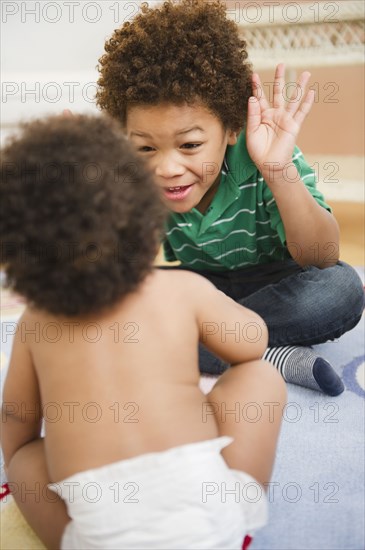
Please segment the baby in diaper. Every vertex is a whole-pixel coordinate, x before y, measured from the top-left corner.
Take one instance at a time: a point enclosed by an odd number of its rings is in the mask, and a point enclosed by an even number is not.
[[[9,286],[26,298],[28,304],[17,326],[10,364],[4,387],[1,442],[10,486],[18,507],[47,548],[100,549],[240,549],[246,536],[266,523],[265,485],[270,479],[285,398],[285,385],[275,368],[261,358],[269,341],[265,324],[257,314],[234,302],[201,276],[180,269],[166,270],[153,267],[167,215],[153,177],[122,133],[119,125],[105,116],[51,117],[29,123],[2,150],[1,203],[1,258]],[[198,342],[230,364],[206,396],[199,387]]]

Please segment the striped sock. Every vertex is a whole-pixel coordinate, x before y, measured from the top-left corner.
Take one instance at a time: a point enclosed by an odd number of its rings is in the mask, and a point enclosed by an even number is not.
[[[331,396],[336,396],[340,394],[344,391],[344,385],[340,378],[329,363],[322,358],[316,355],[311,348],[292,346],[285,346],[268,348],[262,358],[271,362],[281,374],[285,381],[322,392]]]

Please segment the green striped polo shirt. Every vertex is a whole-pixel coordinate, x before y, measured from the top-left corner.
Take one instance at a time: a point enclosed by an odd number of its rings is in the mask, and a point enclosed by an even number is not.
[[[291,257],[285,245],[286,240],[284,227],[273,194],[249,156],[246,145],[245,132],[241,132],[236,144],[227,148],[221,174],[221,179],[217,192],[204,215],[195,208],[186,213],[171,213],[167,222],[164,244],[165,257],[167,261],[179,260],[181,264],[195,270],[226,271],[287,259]],[[316,189],[316,176],[314,170],[306,163],[300,150],[295,146],[292,159],[296,166],[301,179],[317,202],[331,212],[330,207],[325,203],[323,195]],[[288,192],[290,193],[291,185],[295,185],[296,181],[288,181]]]

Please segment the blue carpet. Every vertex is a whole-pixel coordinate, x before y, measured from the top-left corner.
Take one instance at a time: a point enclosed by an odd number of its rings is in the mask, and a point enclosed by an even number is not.
[[[275,466],[268,495],[270,516],[268,525],[256,534],[250,550],[364,550],[365,543],[364,473],[365,469],[364,424],[365,413],[364,368],[364,315],[359,325],[336,341],[315,346],[315,350],[332,364],[343,379],[346,389],[339,397],[333,398],[292,385],[288,385],[288,403],[284,417]]]

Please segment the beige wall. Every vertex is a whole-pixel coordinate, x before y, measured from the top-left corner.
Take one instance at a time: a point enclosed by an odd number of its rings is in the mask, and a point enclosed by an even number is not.
[[[364,64],[352,65],[344,65],[304,67],[312,73],[311,82],[319,93],[316,102],[300,133],[298,144],[306,154],[311,154],[364,156],[364,135],[365,131],[364,122],[365,115],[364,108]],[[278,6],[289,6],[290,2],[286,0],[256,0],[252,2],[245,0],[224,0],[228,10],[238,10],[241,23],[249,21],[247,13],[250,5],[261,6],[262,13],[268,10],[270,5],[271,20],[278,24],[282,24],[282,9]],[[310,21],[315,17],[315,13],[332,21],[337,19],[337,14],[341,15],[343,7],[352,2],[343,0],[339,3],[322,0],[315,2],[311,0],[298,0],[292,4],[301,4],[309,7]],[[271,70],[258,71],[263,82],[273,82],[275,65]],[[313,59],[314,65],[318,65],[318,59]],[[302,19],[298,22],[303,22],[305,18],[305,11]],[[292,76],[289,71],[289,78],[292,82]],[[333,15],[331,7],[336,8]],[[298,74],[304,69],[298,69]],[[257,13],[255,8],[253,16]]]
[[[342,66],[315,68],[307,67],[311,74],[311,84],[318,94],[316,102],[306,120],[299,136],[298,145],[305,153],[364,156],[364,120],[365,116],[364,107],[364,67],[360,65],[354,66]],[[260,71],[260,76],[263,83],[273,81],[273,71]],[[269,90],[268,86],[264,89]]]

